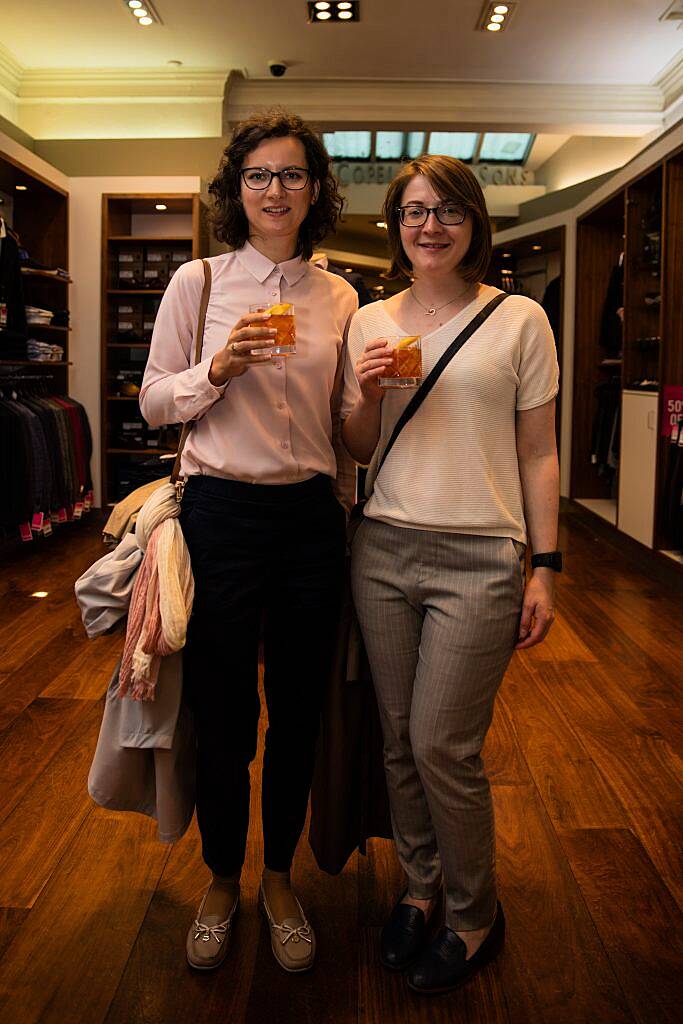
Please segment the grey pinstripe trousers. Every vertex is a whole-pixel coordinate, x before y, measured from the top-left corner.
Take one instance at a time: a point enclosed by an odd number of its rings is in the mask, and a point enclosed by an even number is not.
[[[434,532],[396,527],[366,518],[358,529],[352,545],[352,582],[354,599],[371,666],[384,734],[384,760],[398,857],[407,877],[410,896],[429,898],[444,884],[447,925],[454,930],[472,930],[488,926],[496,912],[494,819],[490,789],[480,754],[492,717],[494,701],[516,642],[524,587],[524,545],[508,538]]]

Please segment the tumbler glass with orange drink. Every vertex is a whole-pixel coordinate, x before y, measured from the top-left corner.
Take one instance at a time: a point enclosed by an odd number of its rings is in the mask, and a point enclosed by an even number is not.
[[[266,303],[251,304],[248,310],[252,313],[270,313],[270,319],[263,325],[269,328],[275,328],[277,331],[271,351],[273,355],[282,356],[290,356],[296,354],[296,342],[294,312],[294,305],[290,303],[281,303],[268,306]],[[253,350],[258,354],[262,354],[264,350]]]
[[[386,388],[414,388],[420,385],[422,377],[421,342],[420,336],[389,336],[385,338],[388,343],[392,360],[392,365],[384,370],[382,376],[378,378],[378,386]]]

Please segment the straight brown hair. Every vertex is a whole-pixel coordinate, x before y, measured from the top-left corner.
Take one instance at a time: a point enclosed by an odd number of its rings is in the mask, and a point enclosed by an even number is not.
[[[424,175],[441,198],[464,206],[472,222],[472,238],[468,251],[458,267],[458,272],[463,280],[470,283],[478,283],[484,280],[490,263],[492,252],[492,237],[490,221],[482,189],[478,180],[469,167],[457,159],[443,155],[423,155],[405,164],[389,186],[383,208],[383,218],[387,225],[389,245],[391,252],[391,267],[384,275],[388,280],[403,277],[412,279],[412,263],[405,254],[400,235],[400,220],[398,211],[404,190],[409,181],[418,175]]]

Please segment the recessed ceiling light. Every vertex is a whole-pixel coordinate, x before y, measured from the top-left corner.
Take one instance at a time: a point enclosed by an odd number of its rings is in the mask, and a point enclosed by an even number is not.
[[[506,252],[502,254],[503,256],[503,258],[510,258],[512,257],[512,253]]]
[[[134,9],[142,7],[142,0],[128,0],[128,4],[129,8]]]
[[[387,228],[387,223],[381,220],[376,222],[375,223],[378,228],[385,229]]]
[[[139,25],[147,26],[153,24],[153,19],[148,16],[144,16],[139,19]]]
[[[514,15],[518,6],[518,0],[512,0],[508,3],[497,3],[490,0],[485,0],[481,9],[476,29],[481,31],[486,30],[494,32],[508,29],[510,22]],[[492,28],[491,25],[498,26]]]
[[[533,251],[542,251],[542,246],[540,245],[533,245],[532,248]]]
[[[37,591],[33,593],[30,596],[34,598],[44,598],[48,596],[48,592],[42,591]]]
[[[346,267],[345,270],[346,273],[351,273],[353,272],[353,268],[349,267]]]
[[[308,23],[322,22],[329,23],[360,21],[360,0],[311,0],[307,0]]]
[[[24,191],[28,190],[26,185],[17,184],[15,187],[16,190],[20,191]]]
[[[163,211],[167,210],[167,205],[162,203],[157,203],[154,208],[158,211]]]
[[[133,13],[136,18],[148,17],[148,11],[143,7],[133,9]]]

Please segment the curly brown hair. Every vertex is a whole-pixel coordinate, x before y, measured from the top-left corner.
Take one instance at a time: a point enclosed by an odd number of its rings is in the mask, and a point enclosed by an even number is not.
[[[389,244],[391,252],[391,268],[382,275],[388,279],[403,277],[410,279],[412,275],[412,264],[406,255],[401,241],[398,209],[404,189],[410,180],[417,175],[425,175],[439,196],[464,206],[472,222],[472,238],[468,251],[458,267],[458,273],[463,280],[472,283],[484,281],[492,255],[492,232],[484,195],[478,180],[470,168],[457,159],[443,155],[422,155],[406,164],[392,181],[387,192],[383,209],[383,217],[387,225]]]
[[[281,108],[272,108],[266,112],[254,114],[236,126],[229,144],[225,149],[217,174],[208,186],[213,202],[210,219],[216,238],[234,248],[242,248],[249,236],[249,226],[241,201],[241,184],[240,171],[247,155],[266,139],[291,136],[300,140],[305,148],[309,170],[313,183],[319,185],[319,192],[299,230],[298,253],[306,260],[311,258],[314,248],[328,233],[334,230],[343,208],[344,202],[330,169],[330,158],[320,138],[300,117]]]

